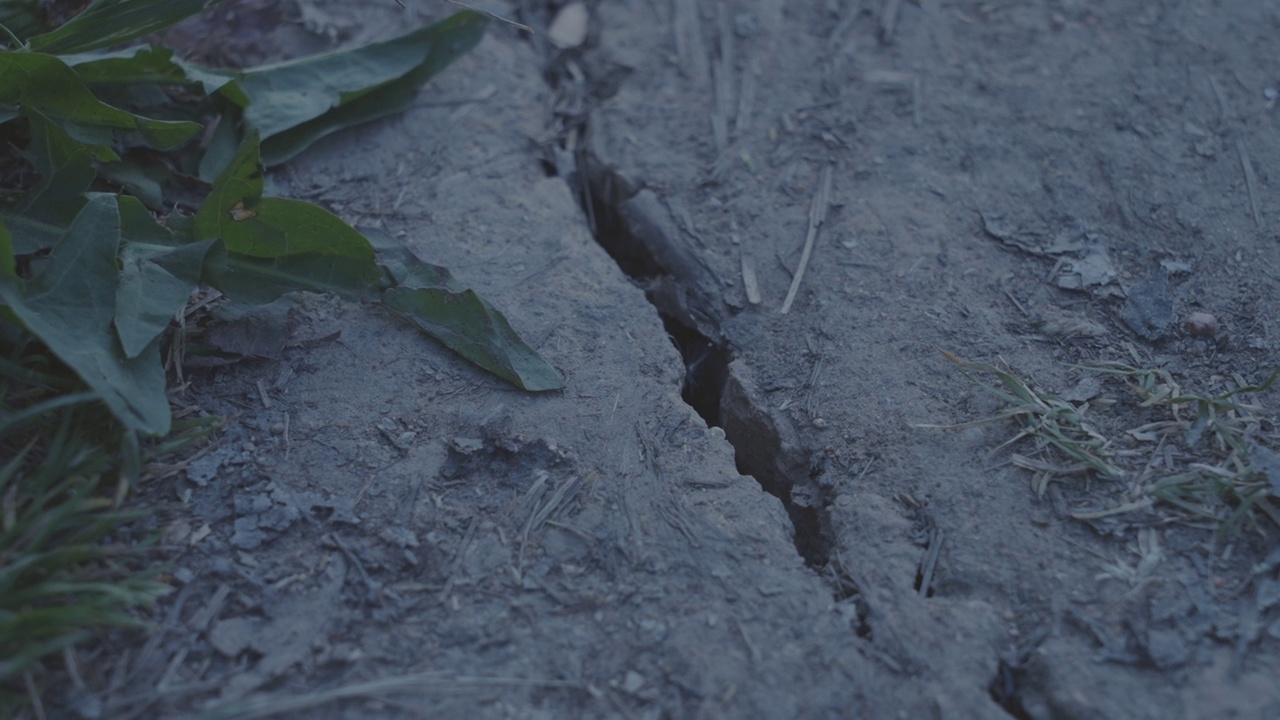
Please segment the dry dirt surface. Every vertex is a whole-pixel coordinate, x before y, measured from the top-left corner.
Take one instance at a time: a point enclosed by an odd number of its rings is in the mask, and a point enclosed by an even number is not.
[[[564,391],[532,396],[501,384],[379,310],[304,296],[290,310],[292,338],[280,357],[197,374],[184,403],[228,418],[224,432],[182,472],[146,488],[173,559],[173,592],[157,607],[154,628],[80,655],[78,675],[47,702],[51,717],[527,718],[1280,718],[1280,544],[1274,519],[1280,484],[1274,389],[1248,394],[1248,470],[1259,506],[1223,526],[1239,503],[1150,501],[1151,480],[1187,467],[1225,483],[1234,469],[1209,439],[1178,432],[1123,379],[1072,367],[1101,360],[1166,372],[1184,391],[1210,397],[1265,380],[1280,360],[1280,202],[1270,171],[1280,167],[1275,51],[1280,4],[1266,0],[726,0],[604,0],[590,4],[585,42],[560,50],[544,34],[564,9],[556,3],[494,1],[481,6],[536,33],[495,21],[479,47],[431,83],[408,114],[335,137],[271,175],[278,189],[399,237],[489,298],[564,377]],[[387,36],[450,11],[448,4],[301,2],[223,4],[185,36],[206,53],[272,58]],[[998,367],[1085,413],[1119,475],[1081,471],[1019,432],[1016,421],[969,424],[1005,410],[938,350]]]

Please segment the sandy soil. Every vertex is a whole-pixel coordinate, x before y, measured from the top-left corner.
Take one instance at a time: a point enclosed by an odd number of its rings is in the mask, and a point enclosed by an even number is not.
[[[71,717],[170,717],[205,711],[222,717],[649,718],[1171,718],[1280,716],[1280,545],[1265,515],[1229,534],[1166,503],[1085,521],[1074,516],[1140,499],[1140,476],[1179,459],[1211,461],[1211,447],[1148,444],[1129,432],[1153,419],[1128,388],[1069,365],[1105,359],[1170,372],[1187,391],[1216,394],[1265,379],[1280,359],[1280,209],[1269,172],[1279,164],[1274,53],[1280,6],[1255,0],[969,1],[606,0],[592,5],[586,44],[567,51],[499,22],[471,55],[434,81],[406,115],[340,136],[272,175],[279,192],[320,202],[354,223],[392,233],[490,298],[565,378],[564,391],[535,397],[504,386],[380,311],[313,296],[297,300],[285,358],[201,374],[184,402],[229,418],[225,433],[185,474],[149,488],[174,558],[174,591],[157,610],[156,628],[81,657],[83,680],[51,706]],[[1083,404],[1132,475],[1039,477],[1011,460],[1035,454],[1032,440],[999,450],[1018,430],[1005,422],[942,430],[1001,410],[937,350],[1009,368],[1036,388]],[[221,6],[202,28],[247,55],[271,56],[388,35],[443,12],[443,4],[284,3],[283,25],[261,33],[260,2]],[[483,7],[542,30],[557,16],[555,4],[494,2]],[[1280,449],[1274,422],[1262,420],[1250,441]],[[1214,315],[1216,334],[1184,326],[1196,311]],[[781,311],[803,255],[808,259],[788,313]]]

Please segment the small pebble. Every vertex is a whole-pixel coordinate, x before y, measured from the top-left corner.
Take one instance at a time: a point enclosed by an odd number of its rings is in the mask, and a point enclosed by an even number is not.
[[[1191,337],[1199,339],[1206,339],[1211,340],[1216,336],[1218,329],[1218,323],[1216,317],[1211,314],[1203,312],[1196,312],[1191,314],[1184,320],[1184,328]]]

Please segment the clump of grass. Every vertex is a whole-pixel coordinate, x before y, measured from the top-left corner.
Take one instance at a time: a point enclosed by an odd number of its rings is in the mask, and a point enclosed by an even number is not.
[[[1257,528],[1260,519],[1280,527],[1280,469],[1275,452],[1263,442],[1268,437],[1273,444],[1277,438],[1275,420],[1267,417],[1264,409],[1252,396],[1271,388],[1280,376],[1279,367],[1262,383],[1252,384],[1237,376],[1234,389],[1218,394],[1184,392],[1167,370],[1147,368],[1136,368],[1112,361],[1074,367],[1122,378],[1140,400],[1140,406],[1163,410],[1164,418],[1129,430],[1127,434],[1141,446],[1149,448],[1147,463],[1133,480],[1141,495],[1164,504],[1165,509],[1185,521],[1213,527],[1219,534],[1234,532],[1244,521]]]
[[[1235,388],[1219,394],[1186,393],[1167,370],[1104,362],[1070,367],[1122,379],[1139,399],[1139,407],[1155,410],[1159,418],[1123,432],[1131,446],[1124,449],[1084,419],[1091,403],[1075,404],[1035,389],[1013,373],[988,364],[969,362],[943,350],[942,355],[960,368],[961,373],[1003,403],[1004,408],[994,416],[956,425],[921,425],[917,427],[961,428],[1009,420],[1018,430],[993,453],[1027,439],[1034,446],[1029,454],[1013,453],[1011,463],[1032,472],[1032,488],[1042,495],[1052,479],[1073,474],[1116,481],[1118,501],[1109,507],[1073,512],[1076,519],[1093,520],[1159,507],[1166,519],[1209,528],[1220,534],[1235,532],[1244,522],[1261,532],[1263,523],[1280,524],[1280,456],[1272,449],[1277,441],[1276,423],[1252,397],[1272,387],[1280,376],[1280,367],[1262,383],[1250,384],[1237,376]],[[1123,426],[1125,418],[1115,417],[1110,420]],[[982,376],[994,376],[998,382],[990,382]]]
[[[1015,465],[1034,472],[1033,488],[1042,496],[1052,477],[1088,473],[1092,473],[1108,479],[1120,479],[1124,471],[1112,462],[1113,453],[1110,441],[1084,419],[1090,404],[1076,405],[1043,392],[1038,392],[1011,372],[987,364],[966,361],[944,350],[941,354],[959,367],[962,374],[1004,404],[1005,408],[995,416],[975,421],[952,425],[917,425],[917,427],[948,428],[963,428],[998,422],[1012,422],[1019,428],[1015,435],[996,448],[993,453],[1029,438],[1035,447],[1029,454],[1013,453],[1012,460]],[[999,380],[998,384],[987,382],[979,375],[993,375]]]
[[[21,444],[0,469],[0,716],[23,701],[16,691],[17,680],[44,657],[68,647],[104,627],[137,625],[140,621],[133,612],[169,589],[157,581],[158,570],[140,570],[135,567],[139,549],[111,542],[109,538],[121,525],[137,517],[137,511],[122,511],[112,496],[113,482],[122,471],[118,448],[101,430],[112,425],[108,413],[87,399],[51,408],[71,396],[64,395],[15,413],[6,396],[2,411],[7,420],[23,415],[31,421],[15,428],[10,421],[2,442],[5,456]]]

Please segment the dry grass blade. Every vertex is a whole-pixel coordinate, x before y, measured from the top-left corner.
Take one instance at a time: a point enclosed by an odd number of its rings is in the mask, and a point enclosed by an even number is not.
[[[1122,379],[1138,399],[1142,412],[1168,412],[1167,417],[1145,422],[1122,433],[1130,447],[1121,449],[1083,420],[1090,403],[1076,405],[1034,389],[1011,372],[989,364],[966,361],[946,351],[940,352],[968,378],[1006,406],[990,418],[951,425],[918,425],[914,427],[961,428],[1012,420],[1019,429],[993,453],[1027,439],[1035,439],[1035,454],[1013,453],[1010,463],[1033,473],[1032,488],[1042,495],[1052,479],[1072,475],[1093,476],[1126,481],[1126,496],[1111,507],[1082,509],[1071,514],[1076,519],[1094,521],[1159,507],[1165,519],[1213,529],[1218,535],[1235,531],[1246,522],[1261,532],[1258,522],[1268,520],[1280,528],[1280,456],[1262,441],[1278,442],[1275,420],[1267,417],[1252,396],[1271,388],[1280,377],[1280,367],[1259,384],[1248,383],[1237,376],[1234,388],[1218,394],[1187,393],[1166,369],[1133,367],[1112,361],[1069,367]],[[998,383],[983,379],[994,374]]]
[[[1078,465],[1111,479],[1118,479],[1124,473],[1107,459],[1111,455],[1108,440],[1083,421],[1088,403],[1078,407],[1068,402],[1036,391],[1012,373],[988,364],[966,361],[945,350],[940,350],[944,357],[960,368],[963,375],[1008,406],[991,418],[964,424],[965,426],[1012,419],[1021,423],[1022,427],[1013,437],[993,450],[997,452],[1026,438],[1035,438],[1038,452],[1054,451],[1075,464],[1071,466],[1058,465],[1050,460],[1035,460],[1043,465],[1034,470],[1054,474],[1070,474],[1079,471],[1071,469],[1061,473],[1057,470]],[[999,386],[983,381],[979,374],[995,375],[1000,381]],[[1033,462],[1029,458],[1019,455],[1024,463]]]
[[[1280,527],[1279,488],[1270,483],[1264,458],[1271,452],[1260,440],[1265,423],[1275,429],[1275,420],[1266,418],[1260,405],[1245,401],[1248,396],[1270,389],[1280,377],[1280,367],[1259,384],[1249,384],[1238,378],[1234,389],[1215,395],[1185,392],[1167,370],[1131,367],[1121,363],[1109,362],[1072,367],[1122,378],[1141,401],[1140,407],[1167,410],[1171,418],[1145,424],[1127,432],[1135,441],[1180,446],[1180,462],[1167,474],[1142,479],[1141,489],[1146,498],[1161,502],[1167,514],[1185,513],[1180,520],[1213,528],[1219,535],[1235,531],[1246,520],[1255,526],[1260,516]],[[1097,511],[1112,515],[1124,510],[1124,505],[1109,511]],[[1167,465],[1171,464],[1172,450],[1165,455]],[[1089,512],[1082,515],[1091,519],[1099,513]]]
[[[810,209],[808,230],[801,258],[793,277],[791,285],[779,314],[787,314],[792,306],[813,251],[814,242],[819,228],[824,223],[830,202],[833,168],[829,163],[823,168],[817,192],[812,201]]]

